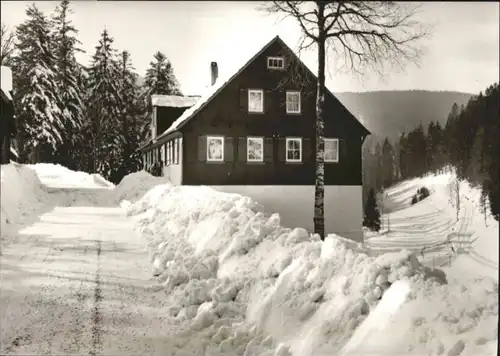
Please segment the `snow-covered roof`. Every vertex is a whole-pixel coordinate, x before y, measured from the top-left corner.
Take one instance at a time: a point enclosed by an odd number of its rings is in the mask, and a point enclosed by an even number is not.
[[[235,71],[224,77],[219,77],[214,85],[210,86],[207,90],[195,104],[184,112],[178,119],[174,121],[170,127],[156,138],[156,141],[182,127],[192,117],[210,102],[210,100],[216,96],[219,92],[251,63],[266,49],[275,41],[280,38],[279,36],[275,36],[263,46],[261,46],[259,51],[252,57],[240,66]]]
[[[190,107],[194,105],[200,98],[200,96],[187,96],[169,95],[165,95],[153,94],[151,97],[151,103],[153,106],[168,107],[180,107],[178,108],[186,107]]]
[[[9,67],[1,66],[1,73],[0,71],[1,77],[1,89],[7,98],[12,101],[12,98],[10,94],[10,90],[11,92],[13,87],[12,80],[12,72],[10,68]]]

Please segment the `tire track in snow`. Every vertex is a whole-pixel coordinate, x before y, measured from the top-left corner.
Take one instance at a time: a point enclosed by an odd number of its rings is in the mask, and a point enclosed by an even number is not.
[[[72,341],[69,346],[68,353],[76,354],[80,353],[82,345],[82,340],[85,330],[85,325],[82,319],[84,312],[86,304],[89,298],[89,294],[85,292],[87,286],[90,281],[86,281],[82,280],[79,284],[77,289],[74,294],[77,302],[74,308],[71,309],[72,321],[70,327],[72,337]],[[85,256],[89,247],[85,246],[82,254]]]
[[[90,353],[91,356],[96,356],[102,354],[102,348],[103,348],[101,335],[102,333],[102,318],[100,308],[100,304],[102,300],[102,295],[100,275],[100,265],[101,245],[101,241],[97,239],[96,243],[97,255],[97,268],[95,278],[95,284],[93,305],[92,314],[92,349]]]

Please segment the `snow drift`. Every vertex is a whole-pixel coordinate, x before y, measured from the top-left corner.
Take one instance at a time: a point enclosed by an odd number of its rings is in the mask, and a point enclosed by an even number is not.
[[[18,223],[22,217],[29,215],[40,209],[46,197],[46,192],[35,171],[27,166],[15,163],[1,165],[1,225],[2,235],[4,235],[9,225]]]
[[[114,185],[98,174],[91,174],[84,172],[74,171],[58,164],[39,163],[31,165],[25,165],[34,170],[35,170],[40,180],[47,186],[61,188],[114,188]]]
[[[360,353],[401,354],[439,354],[463,344],[466,352],[496,340],[495,330],[498,311],[496,299],[497,284],[484,285],[480,292],[461,285],[448,285],[444,271],[422,266],[412,252],[400,251],[373,257],[345,243],[344,239],[332,234],[323,242],[299,228],[294,229],[282,228],[278,214],[265,215],[259,204],[244,196],[219,192],[207,187],[174,187],[169,184],[161,184],[153,187],[140,199],[127,207],[127,214],[135,218],[138,229],[147,240],[154,274],[158,275],[159,288],[166,292],[166,303],[172,305],[171,316],[183,340],[178,346],[184,352],[195,354],[201,350],[211,355],[355,355]],[[147,187],[135,188],[130,183],[131,197],[140,195]],[[141,173],[144,180],[153,181]],[[399,338],[392,338],[396,331]]]
[[[141,198],[154,186],[165,183],[165,178],[153,176],[145,171],[139,171],[126,175],[114,189],[115,198],[117,203],[121,203],[126,205],[136,201]]]

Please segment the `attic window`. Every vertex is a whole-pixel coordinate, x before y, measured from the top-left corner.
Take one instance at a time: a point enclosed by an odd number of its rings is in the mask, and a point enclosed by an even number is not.
[[[268,57],[267,60],[267,68],[270,69],[284,69],[284,58],[282,57]]]

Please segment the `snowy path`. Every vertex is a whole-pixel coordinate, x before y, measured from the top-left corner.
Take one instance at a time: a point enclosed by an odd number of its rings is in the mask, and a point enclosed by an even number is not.
[[[126,218],[120,208],[105,205],[109,190],[101,189],[52,189],[51,195],[59,202],[53,210],[39,217],[38,221],[28,226],[21,227],[14,237],[2,242],[0,282],[0,322],[1,328],[0,355],[19,354],[61,354],[120,355],[131,354],[152,355],[156,354],[169,355],[169,350],[164,337],[170,333],[162,328],[169,324],[162,321],[162,315],[168,315],[161,302],[162,295],[149,290],[148,286],[153,284],[147,256],[140,238],[134,233],[130,220]]]

